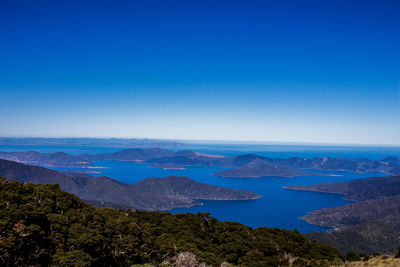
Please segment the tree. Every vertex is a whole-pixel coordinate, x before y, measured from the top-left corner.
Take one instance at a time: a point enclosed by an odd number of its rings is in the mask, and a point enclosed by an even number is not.
[[[0,177],[0,266],[129,266],[148,263],[156,266],[173,257],[177,266],[203,266],[199,262],[214,266],[230,266],[226,264],[249,266],[285,266],[293,262],[316,267],[320,262],[331,261],[336,258],[344,258],[344,255],[334,248],[314,241],[309,241],[297,231],[261,227],[256,229],[237,223],[219,221],[205,213],[172,215],[171,213],[105,209],[97,209],[83,202],[75,196],[60,189],[59,185],[38,185],[7,180]]]

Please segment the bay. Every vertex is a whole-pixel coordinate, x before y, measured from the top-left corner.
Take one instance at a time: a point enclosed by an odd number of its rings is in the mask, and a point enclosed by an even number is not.
[[[339,195],[288,190],[281,188],[288,185],[304,185],[328,182],[342,182],[372,176],[385,176],[381,173],[356,174],[352,173],[334,173],[340,176],[309,176],[290,178],[273,177],[251,178],[228,178],[218,177],[211,174],[224,169],[219,167],[189,167],[183,170],[165,170],[158,168],[153,168],[145,164],[139,164],[134,162],[112,161],[96,161],[94,165],[106,167],[105,169],[97,169],[93,176],[107,176],[126,183],[135,183],[142,179],[149,177],[182,176],[187,176],[199,182],[230,188],[249,190],[262,195],[261,199],[244,201],[202,201],[205,205],[186,208],[171,209],[171,213],[208,212],[219,220],[239,222],[254,227],[264,226],[291,229],[296,229],[304,233],[314,231],[327,231],[328,228],[309,224],[299,218],[316,209],[339,206],[349,203]],[[395,147],[385,147],[311,146],[275,145],[211,144],[193,144],[187,148],[199,152],[225,155],[229,156],[234,155],[253,153],[264,156],[285,158],[294,156],[301,157],[323,157],[327,156],[338,157],[379,159],[388,156],[400,156],[399,149]],[[96,147],[44,146],[0,146],[0,151],[23,151],[32,150],[45,153],[57,152],[61,151],[72,154],[93,153],[106,153],[118,151],[124,148]],[[60,168],[55,168],[61,170],[71,170]]]

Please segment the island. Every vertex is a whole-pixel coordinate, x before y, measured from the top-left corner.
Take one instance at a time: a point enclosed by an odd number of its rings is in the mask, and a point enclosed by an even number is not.
[[[168,150],[161,148],[150,148],[146,149],[138,148],[132,148],[110,153],[71,155],[63,152],[51,153],[41,153],[33,151],[17,152],[0,152],[0,158],[28,164],[51,167],[84,168],[93,169],[102,167],[96,166],[95,161],[99,160],[122,161],[129,161],[135,164],[146,164],[153,168],[174,169],[178,170],[190,167],[220,167],[228,169],[216,173],[213,175],[224,177],[253,178],[273,176],[278,177],[290,177],[310,175],[337,175],[336,172],[349,172],[362,174],[371,172],[379,172],[391,175],[396,175],[400,174],[400,158],[394,157],[387,157],[379,160],[361,159],[354,159],[323,157],[313,158],[301,158],[297,157],[287,158],[273,158],[265,157],[254,154],[249,154],[233,156],[228,156],[209,154],[186,150],[174,151]]]
[[[281,177],[290,177],[312,175],[316,174],[296,170],[288,167],[282,166],[268,162],[259,158],[257,158],[240,167],[233,169],[221,171],[214,174],[214,175],[223,177],[242,178],[257,178],[270,176]],[[324,175],[323,173],[319,175]]]
[[[182,177],[170,176],[163,178],[147,178],[140,181],[133,185],[136,189],[157,194],[164,195],[181,196],[198,200],[248,200],[257,199],[262,196],[247,190],[238,190],[225,188],[206,184],[197,182],[187,177]]]

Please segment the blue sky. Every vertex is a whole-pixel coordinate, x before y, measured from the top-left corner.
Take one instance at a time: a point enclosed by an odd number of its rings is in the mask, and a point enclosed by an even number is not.
[[[400,1],[133,1],[0,1],[0,136],[91,137],[140,137],[178,139],[310,142],[364,144],[400,144],[400,16]]]

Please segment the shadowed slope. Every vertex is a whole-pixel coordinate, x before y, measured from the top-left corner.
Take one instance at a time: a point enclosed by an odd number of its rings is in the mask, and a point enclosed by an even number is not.
[[[250,191],[244,190],[239,190],[224,188],[197,182],[187,177],[180,177],[171,176],[163,178],[146,178],[132,185],[135,188],[144,191],[165,195],[169,195],[184,196],[189,198],[205,200],[247,200],[260,198],[261,196]]]
[[[39,184],[59,184],[61,188],[78,196],[83,199],[111,202],[138,209],[160,210],[169,209],[176,207],[186,207],[196,204],[193,200],[184,197],[166,196],[159,195],[137,190],[128,185],[107,177],[90,178],[84,177],[74,177],[52,170],[40,167],[27,165],[15,162],[4,160],[0,160],[0,175],[4,177],[22,182],[31,182]]]

